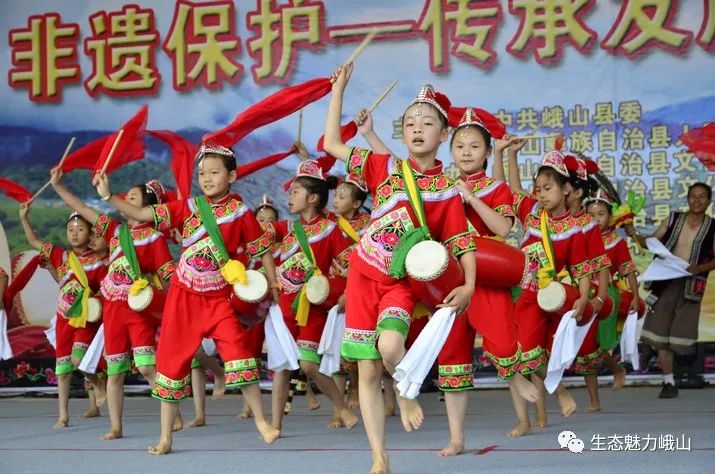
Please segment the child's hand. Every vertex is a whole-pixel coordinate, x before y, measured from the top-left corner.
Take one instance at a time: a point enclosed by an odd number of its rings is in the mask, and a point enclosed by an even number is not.
[[[593,310],[594,313],[599,313],[603,306],[603,303],[598,298],[594,297],[594,298],[590,300]]]
[[[344,313],[345,309],[345,304],[346,298],[345,294],[342,294],[339,298],[337,304],[337,309],[338,313]]]
[[[29,202],[20,204],[19,211],[19,217],[22,219],[27,219],[30,209],[30,203]]]
[[[444,300],[443,303],[437,306],[438,308],[449,307],[453,307],[458,315],[462,313],[468,306],[474,291],[474,287],[466,284],[455,288],[450,292]]]
[[[470,196],[472,196],[472,194],[471,190],[463,180],[459,179],[455,182],[455,185],[457,189],[460,193],[462,197],[464,202],[469,202]]]
[[[353,69],[353,63],[348,64],[339,66],[335,71],[330,77],[330,80],[333,85],[332,87],[332,91],[342,93],[347,85]]]
[[[524,146],[526,142],[526,140],[522,138],[517,137],[513,137],[513,138],[507,148],[508,151],[511,152],[515,153],[522,149]]]
[[[357,126],[359,132],[363,135],[372,131],[373,129],[373,122],[371,112],[367,109],[363,109],[359,111],[354,120]]]
[[[640,300],[638,296],[634,294],[634,296],[629,307],[629,313],[634,312],[638,313],[640,305]]]
[[[60,183],[63,176],[63,172],[59,166],[52,168],[50,172],[50,182],[53,187],[55,187]]]
[[[296,150],[296,152],[299,156],[302,161],[308,160],[309,159],[309,155],[307,150],[303,143],[299,141],[296,141],[293,145],[293,146]]]
[[[580,322],[583,316],[586,307],[590,300],[586,297],[581,297],[575,301],[572,308],[575,312],[572,317]]]
[[[101,173],[94,176],[92,183],[97,190],[98,195],[102,198],[108,198],[111,194],[108,177],[106,173]]]
[[[501,153],[511,145],[513,141],[516,137],[511,134],[506,134],[500,139],[494,139],[494,153]]]

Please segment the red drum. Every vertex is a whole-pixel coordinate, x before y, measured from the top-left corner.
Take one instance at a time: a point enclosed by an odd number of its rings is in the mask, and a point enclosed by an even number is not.
[[[464,284],[464,276],[462,267],[441,243],[431,240],[426,240],[414,245],[407,254],[405,264],[408,282],[417,299],[431,310],[443,302],[447,295],[455,288]]]
[[[596,317],[599,321],[607,319],[611,314],[613,310],[614,302],[609,292],[606,296],[604,299],[603,305]],[[593,295],[597,295],[599,289],[597,283],[591,282],[591,288],[593,292]]]
[[[578,288],[558,282],[552,281],[547,287],[539,289],[537,296],[537,303],[542,310],[560,317],[572,309],[574,302],[579,299],[580,295]],[[584,310],[582,317],[577,325],[585,325],[592,319],[593,313],[593,308],[589,302]]]
[[[632,293],[628,291],[620,290],[619,288],[620,296],[620,304],[618,314],[618,319],[624,321],[627,317],[629,308],[631,304],[633,297]],[[639,301],[638,312],[638,318],[642,318],[645,314],[645,303],[642,297]]]
[[[519,285],[527,272],[527,259],[523,252],[507,244],[491,238],[477,237],[475,241],[476,245],[476,280],[478,285],[488,287],[511,288]]]
[[[231,304],[239,319],[243,323],[249,326],[257,323],[265,319],[270,303],[268,287],[268,282],[265,276],[258,271],[252,270],[247,270],[246,275],[247,279],[246,284],[242,284],[238,283],[233,285],[234,291],[230,298]]]

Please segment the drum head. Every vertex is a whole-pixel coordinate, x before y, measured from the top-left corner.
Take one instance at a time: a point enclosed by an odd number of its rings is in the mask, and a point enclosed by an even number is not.
[[[268,293],[268,282],[265,276],[257,270],[246,270],[247,281],[245,285],[243,284],[237,283],[233,285],[234,292],[238,298],[246,302],[255,303],[260,301],[265,298]]]
[[[98,298],[92,297],[88,297],[88,310],[87,321],[92,323],[96,323],[101,319],[102,311],[102,307],[101,303]]]
[[[150,286],[146,286],[139,291],[136,295],[128,295],[128,305],[133,311],[140,312],[146,309],[151,303],[153,299],[154,294],[153,290]]]
[[[407,274],[414,279],[420,281],[431,281],[436,279],[444,272],[448,265],[449,261],[449,255],[446,248],[441,243],[431,240],[427,240],[418,243],[411,248],[406,256],[405,265]]]
[[[324,275],[314,275],[305,283],[306,287],[306,296],[312,305],[319,305],[324,303],[327,299],[329,295],[330,287],[329,281]]]
[[[547,312],[555,312],[562,308],[566,300],[566,291],[562,284],[557,282],[551,282],[547,287],[540,289],[537,294],[537,301],[540,308]]]

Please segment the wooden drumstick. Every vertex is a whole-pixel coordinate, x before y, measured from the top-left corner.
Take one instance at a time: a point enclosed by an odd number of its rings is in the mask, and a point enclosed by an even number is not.
[[[303,116],[303,112],[302,108],[299,112],[298,124],[297,141],[301,143],[302,134]]]
[[[58,165],[60,169],[68,155],[75,141],[76,137],[71,137],[71,139],[67,146],[65,151],[61,158],[61,159]],[[48,180],[28,201],[28,203],[31,202],[38,196],[51,184],[51,180]]]
[[[123,135],[123,129],[120,130],[116,137],[114,141],[107,157],[100,172],[100,175],[105,173],[111,160],[116,149]]]
[[[394,80],[383,92],[375,101],[370,107],[369,110],[372,113],[380,104],[390,93],[394,88],[397,85],[398,81]]]
[[[358,47],[354,51],[352,54],[344,64],[353,63],[359,55],[372,40],[376,35],[378,31],[377,28],[373,28],[365,37]]]

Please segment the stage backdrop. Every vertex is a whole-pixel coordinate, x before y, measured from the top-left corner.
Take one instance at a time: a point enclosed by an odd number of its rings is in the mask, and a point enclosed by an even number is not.
[[[46,179],[48,169],[57,162],[70,137],[76,136],[78,146],[116,129],[144,104],[149,104],[148,129],[171,129],[196,142],[205,132],[221,128],[245,107],[288,85],[327,75],[348,56],[371,28],[376,27],[379,35],[358,59],[346,96],[344,122],[370,103],[394,79],[400,84],[374,114],[377,131],[396,153],[404,153],[398,118],[423,84],[429,83],[448,94],[453,104],[483,107],[497,114],[514,134],[549,134],[549,138],[531,139],[521,153],[520,174],[527,183],[558,132],[565,134],[568,149],[593,157],[623,195],[630,190],[648,199],[636,224],[646,234],[672,211],[685,207],[686,188],[695,181],[712,182],[712,177],[677,139],[683,131],[713,119],[715,112],[715,1],[661,0],[519,0],[501,1],[435,0],[363,0],[359,2],[302,0],[132,1],[2,0],[0,66],[5,81],[0,91],[0,174],[37,190]],[[57,293],[44,274],[36,277],[10,318],[11,332],[30,326],[37,329],[47,324]],[[241,163],[287,149],[297,136],[297,116],[292,116],[249,135],[235,147]],[[117,172],[113,180],[116,191],[156,176],[171,184],[166,147],[147,137],[148,157]],[[238,183],[241,194],[253,205],[267,191],[285,211],[283,186],[297,163],[295,157]],[[10,247],[0,241],[0,261],[6,266],[12,256],[14,274],[28,258],[14,202],[2,199],[0,213]],[[37,204],[31,218],[43,239],[63,241],[65,210],[49,190]],[[312,152],[323,129],[327,100],[321,100],[304,110],[303,140]],[[701,340],[715,340],[715,288],[712,277],[701,319]],[[85,197],[94,197],[87,172],[74,172],[66,182]],[[439,157],[449,164],[449,150],[443,145]],[[646,254],[638,259],[640,266],[648,263]]]

